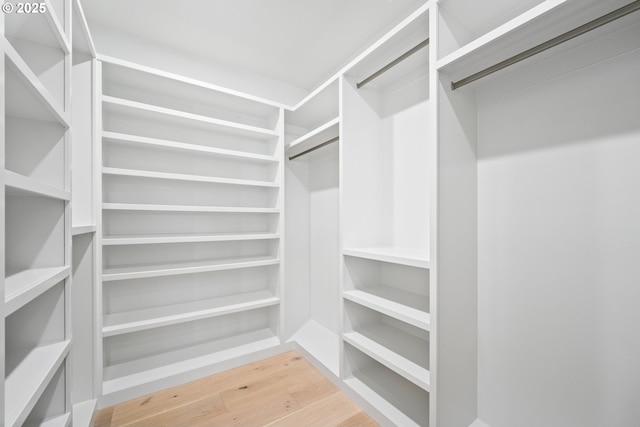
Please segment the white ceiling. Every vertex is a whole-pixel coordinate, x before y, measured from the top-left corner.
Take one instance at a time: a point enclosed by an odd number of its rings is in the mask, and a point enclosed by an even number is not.
[[[336,72],[357,54],[418,7],[425,0],[81,0],[90,28],[95,27],[119,37],[132,36],[200,57],[207,61],[273,79],[309,91]],[[96,47],[100,54],[100,43]]]

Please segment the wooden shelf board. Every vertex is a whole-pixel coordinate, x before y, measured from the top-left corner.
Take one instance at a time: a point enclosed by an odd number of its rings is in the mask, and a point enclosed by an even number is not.
[[[259,233],[254,232],[252,233],[232,233],[188,234],[184,235],[172,234],[146,235],[133,236],[113,235],[103,237],[102,243],[107,246],[112,245],[126,245],[149,244],[180,243],[203,242],[243,241],[246,240],[271,240],[281,238],[278,233],[263,232]]]
[[[177,304],[121,313],[108,314],[104,316],[103,327],[103,337],[107,337],[149,329],[224,315],[276,305],[280,302],[270,291],[260,291],[251,293],[234,295],[192,302]]]
[[[112,109],[122,109],[135,110],[140,113],[158,116],[159,115],[165,118],[171,118],[180,121],[188,121],[192,123],[199,123],[204,125],[213,126],[220,129],[225,129],[229,132],[256,137],[277,137],[279,132],[272,130],[233,122],[167,108],[124,99],[106,95],[102,95],[102,99],[105,111],[109,111]]]
[[[300,137],[288,144],[287,150],[287,154],[294,155],[306,150],[310,149],[331,139],[339,136],[339,117],[337,117]]]
[[[416,249],[393,247],[372,247],[370,248],[343,248],[343,255],[351,256],[391,263],[417,267],[424,268],[430,268],[428,252]]]
[[[103,167],[101,172],[105,175],[113,175],[144,178],[184,181],[210,183],[214,184],[235,185],[274,188],[278,188],[280,185],[274,182],[246,180],[226,178],[222,178],[194,175],[136,170],[119,168]]]
[[[262,162],[279,162],[278,157],[248,152],[231,150],[200,145],[145,137],[119,133],[107,131],[103,131],[103,140],[108,141],[114,141],[145,145],[153,147],[203,154],[207,154],[215,156],[226,157],[249,161]]]
[[[67,427],[71,425],[72,417],[71,413],[66,413],[61,415],[52,417],[46,419],[41,422],[32,424],[33,423],[28,423],[24,424],[24,427]],[[73,424],[76,426],[82,426],[82,424]],[[90,424],[86,424],[87,426]]]
[[[71,197],[70,192],[50,186],[34,179],[21,175],[11,171],[5,170],[5,183],[8,195],[34,195],[56,199],[64,201],[69,201]]]
[[[248,258],[201,261],[173,264],[159,264],[143,266],[122,267],[109,269],[105,269],[102,278],[104,282],[108,281],[155,277],[196,273],[246,268],[279,264],[280,259],[272,257],[253,257]]]
[[[220,213],[247,213],[270,214],[276,214],[280,213],[280,209],[276,208],[233,207],[199,206],[164,205],[138,204],[112,203],[103,203],[102,208],[106,210],[137,211],[175,212],[197,212]]]
[[[71,270],[69,266],[61,266],[63,267],[38,268],[26,270],[10,276],[5,279],[5,317],[13,313],[69,276]]]
[[[84,234],[93,233],[97,231],[97,226],[93,224],[88,224],[90,225],[76,225],[72,226],[72,236],[75,236]]]
[[[58,123],[65,128],[70,128],[70,115],[63,111],[62,104],[56,100],[11,45],[5,41],[4,43],[7,69],[6,78],[7,116],[25,118]]]
[[[371,287],[369,288],[345,291],[342,296],[346,299],[374,310],[417,327],[424,330],[430,331],[430,314],[418,307],[429,307],[428,297],[405,291],[396,288],[382,287]]]
[[[426,391],[430,391],[430,375],[429,370],[390,348],[388,345],[391,344],[404,347],[405,351],[414,353],[412,359],[420,358],[419,352],[420,348],[411,348],[412,341],[417,342],[419,338],[410,336],[406,333],[398,329],[387,326],[388,325],[379,324],[363,333],[356,331],[347,332],[343,334],[343,339],[350,344],[416,385]],[[428,348],[425,353],[428,359]],[[376,340],[369,337],[376,336]]]
[[[25,420],[49,382],[68,354],[70,347],[70,340],[58,343],[39,347],[32,350],[16,368],[5,379],[5,421],[7,426],[21,425]]]
[[[148,357],[105,368],[103,391],[105,396],[131,388],[181,375],[240,357],[246,356],[248,354],[276,347],[281,344],[279,340],[269,328],[259,330],[223,339]]]

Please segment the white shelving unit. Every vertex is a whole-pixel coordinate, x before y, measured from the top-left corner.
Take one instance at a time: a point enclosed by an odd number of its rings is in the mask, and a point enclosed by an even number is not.
[[[3,153],[4,277],[3,332],[4,398],[3,425],[65,425],[70,417],[70,362],[69,353],[71,345],[70,310],[71,255],[70,114],[71,17],[69,1],[45,2],[38,14],[4,14],[3,36],[1,41],[4,73],[2,100],[3,108]]]
[[[200,82],[110,58],[102,58],[102,226],[101,230],[102,274],[103,404],[119,401],[142,392],[148,392],[226,367],[280,344],[280,302],[283,205],[283,110]]]
[[[430,36],[429,10],[424,7],[393,30],[347,70],[342,78],[341,194],[343,332],[342,337],[342,378],[358,395],[393,425],[432,425],[429,419],[430,394],[433,390],[430,372],[436,359],[429,356],[437,350],[431,340],[431,261],[430,256],[431,208],[435,200],[430,185],[435,166],[433,129],[435,125],[434,104],[430,92],[430,49],[425,46],[384,73],[363,84],[368,77],[410,49],[423,44]]]

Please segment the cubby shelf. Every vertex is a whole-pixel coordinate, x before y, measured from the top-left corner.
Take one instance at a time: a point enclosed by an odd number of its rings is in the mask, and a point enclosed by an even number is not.
[[[80,403],[74,404],[72,413],[73,425],[78,426],[88,426],[92,425],[91,421],[92,421],[97,404],[97,399],[92,399]]]
[[[59,416],[49,418],[41,422],[35,423],[26,423],[23,427],[67,427],[71,425],[72,417],[70,413],[66,413]]]
[[[38,347],[32,350],[13,371],[8,374],[5,380],[5,421],[7,426],[16,426],[22,424],[55,373],[61,365],[69,352],[70,346],[70,341],[62,342]]]
[[[7,194],[33,195],[51,198],[65,201],[69,201],[71,197],[70,192],[50,186],[37,180],[21,175],[14,172],[5,170],[5,184],[7,188]]]
[[[165,120],[210,126],[235,134],[254,137],[261,137],[265,138],[278,136],[278,132],[269,129],[246,125],[233,122],[167,108],[105,95],[102,98],[104,111],[108,114],[116,111],[127,112],[131,115],[132,114],[138,113],[145,117],[161,117]]]
[[[102,241],[104,246],[117,245],[130,245],[147,244],[170,243],[212,242],[252,240],[270,240],[280,238],[280,234],[264,232],[265,233],[221,233],[205,234],[173,235],[168,234],[160,235],[119,236],[104,236]]]
[[[104,282],[110,281],[165,276],[206,272],[245,268],[272,265],[278,264],[280,260],[274,257],[248,257],[246,258],[204,261],[199,261],[175,264],[169,264],[165,263],[156,265],[125,267],[105,269],[102,278]]]
[[[180,142],[119,133],[115,132],[103,131],[103,142],[115,141],[148,146],[151,148],[159,148],[206,154],[214,156],[233,158],[241,160],[270,163],[280,161],[274,156],[264,155],[241,151],[231,150],[195,144],[184,143]]]
[[[4,41],[5,55],[8,60],[6,64],[8,69],[7,82],[7,107],[7,115],[13,117],[35,118],[39,120],[57,122],[67,128],[71,125],[68,113],[65,113],[60,103],[55,100],[51,94],[11,45]]]
[[[60,47],[66,54],[72,50],[67,36],[61,23],[52,6],[51,0],[43,0],[38,3],[44,3],[45,7],[44,13],[36,13],[28,14],[12,13],[10,19],[5,18],[5,32],[10,35],[46,45]]]
[[[106,367],[104,375],[105,379],[103,390],[106,399],[111,394],[158,381],[165,381],[175,376],[182,375],[252,353],[273,348],[281,344],[271,329],[266,328],[238,335],[165,353],[159,354],[112,366]]]
[[[159,179],[182,181],[199,182],[216,184],[233,185],[278,188],[280,184],[273,182],[249,180],[234,179],[182,174],[160,172],[144,171],[119,168],[103,167],[102,173],[106,175],[113,175],[142,178]]]
[[[96,232],[98,226],[94,225],[75,225],[73,226],[72,227],[72,233],[71,231],[72,236],[76,236],[84,234],[92,233]]]
[[[62,266],[64,267],[37,268],[26,270],[5,278],[5,316],[8,316],[69,276],[70,270],[70,266]]]
[[[331,139],[339,136],[339,125],[340,119],[337,117],[333,119],[291,142],[288,146],[288,150],[289,154],[298,153],[315,147]]]
[[[431,327],[430,314],[417,307],[428,307],[428,297],[405,291],[396,288],[384,287],[371,287],[358,290],[348,290],[343,293],[344,298],[351,301],[379,312],[412,325],[424,330],[429,331]]]
[[[186,322],[244,311],[275,305],[279,303],[279,299],[268,291],[260,291],[251,293],[235,295],[186,303],[155,307],[142,310],[105,315],[103,323],[103,336],[106,337]]]
[[[430,264],[427,251],[407,248],[389,247],[376,247],[372,248],[343,248],[343,255],[380,261],[409,266],[424,268],[429,268]]]
[[[426,391],[430,391],[430,375],[429,370],[414,361],[428,356],[428,351],[422,354],[417,338],[396,328],[381,324],[377,324],[365,332],[351,331],[343,334],[343,339],[351,345],[381,363]],[[412,355],[410,359],[393,350],[393,348],[401,348]]]
[[[142,204],[110,203],[103,203],[102,208],[105,210],[135,211],[179,212],[198,212],[221,213],[255,213],[260,214],[264,213],[269,214],[275,214],[280,213],[280,209],[276,208],[232,207],[202,206],[168,205]]]

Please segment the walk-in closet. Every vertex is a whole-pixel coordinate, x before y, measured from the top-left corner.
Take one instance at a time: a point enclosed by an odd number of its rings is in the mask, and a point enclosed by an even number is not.
[[[640,96],[640,0],[276,0],[159,2],[155,0],[46,0],[32,4],[10,0],[2,3],[1,154],[2,281],[0,424],[7,426],[90,427],[98,411],[215,375],[248,374],[265,359],[317,369],[306,377],[319,389],[343,392],[353,415],[350,425],[369,417],[381,426],[480,427],[630,427],[640,425]],[[239,425],[282,425],[255,410],[251,419],[228,418]]]

